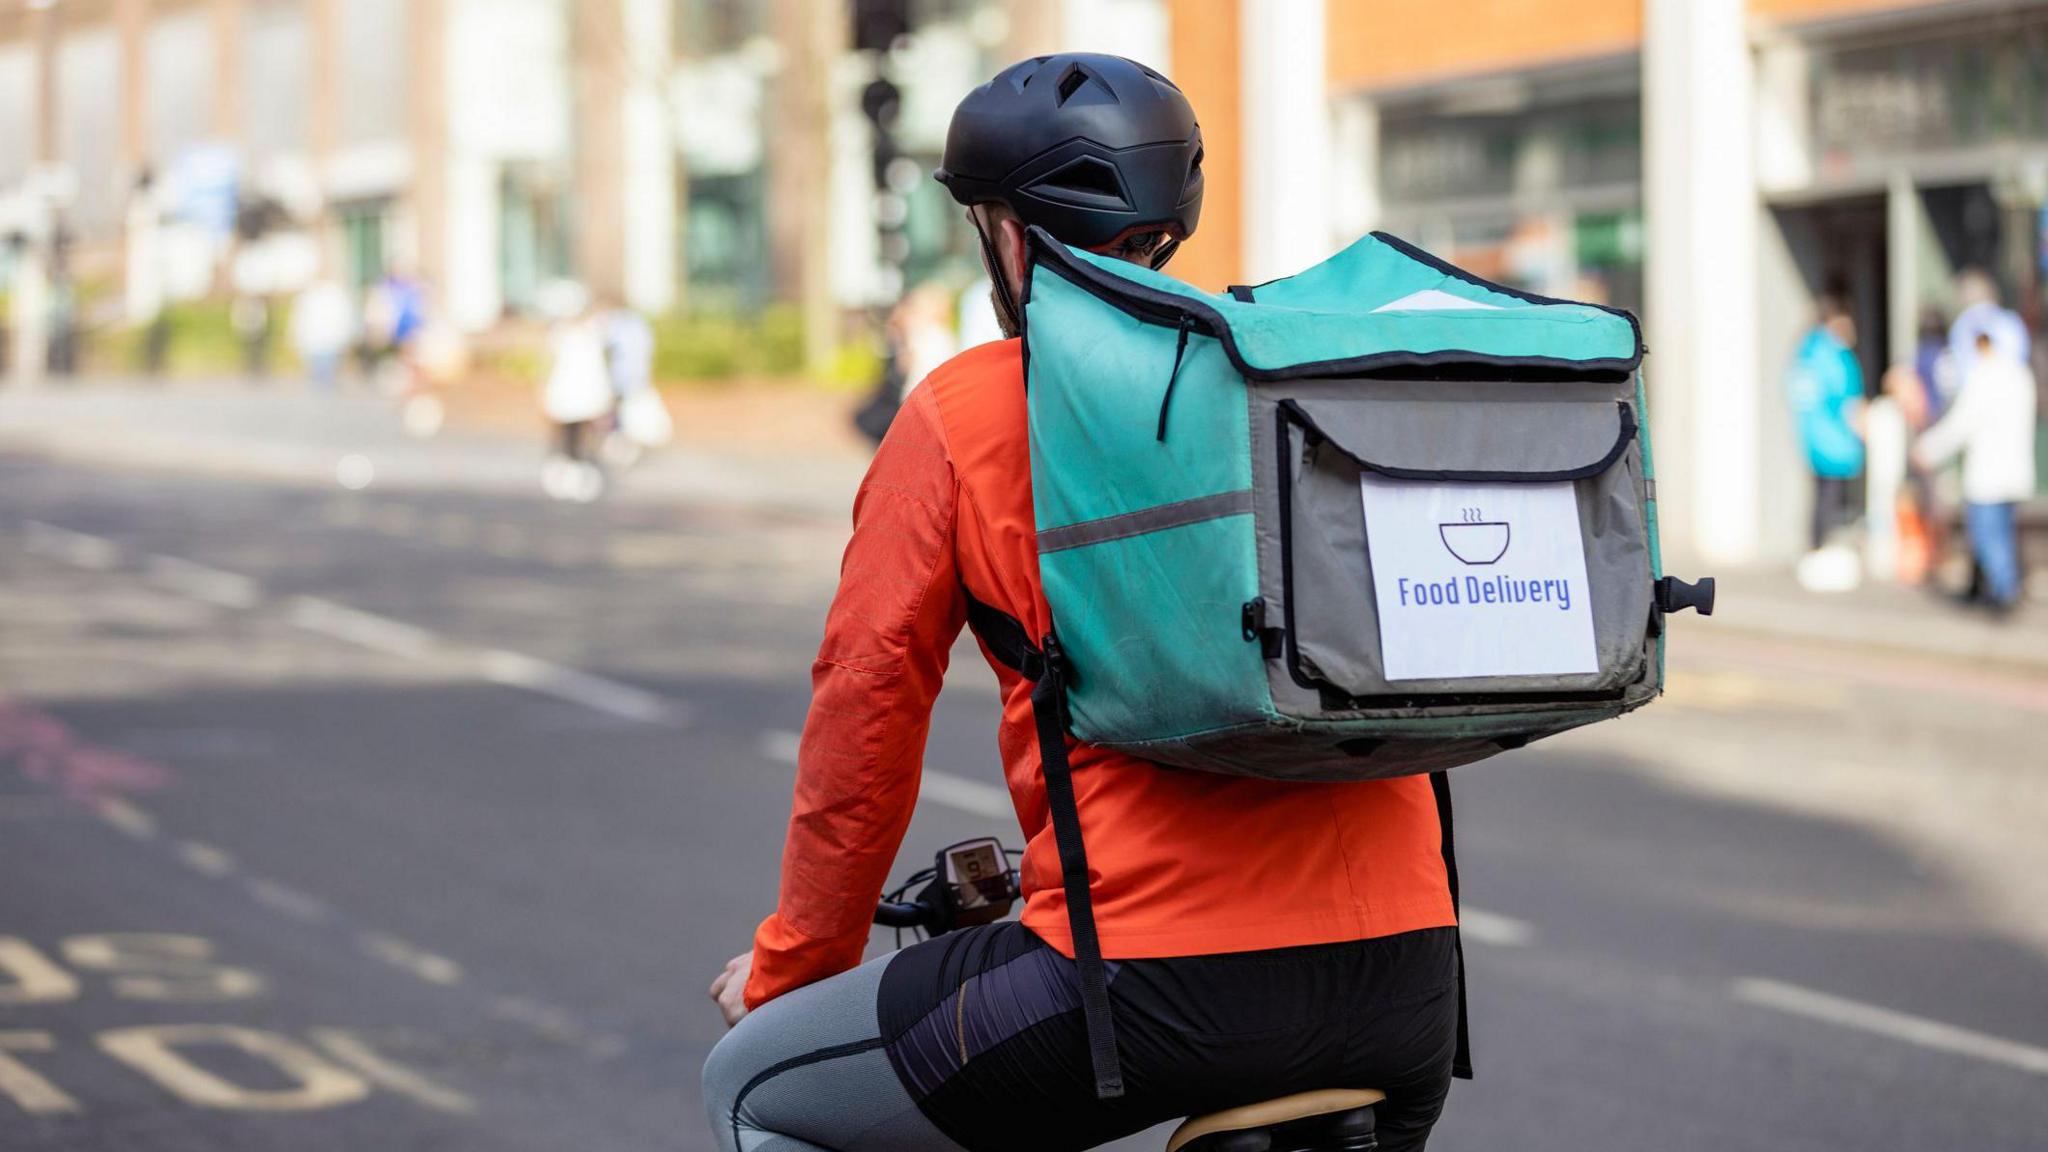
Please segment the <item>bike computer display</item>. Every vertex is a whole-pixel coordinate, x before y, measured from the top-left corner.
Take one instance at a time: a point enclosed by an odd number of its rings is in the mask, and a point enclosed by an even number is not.
[[[980,838],[950,845],[936,853],[933,867],[919,871],[877,905],[875,923],[888,927],[916,929],[936,935],[958,928],[994,922],[1009,914],[1021,892],[1020,880],[1010,858],[1022,854],[1004,847],[996,838]],[[924,885],[915,898],[905,902],[903,896],[918,885]]]
[[[993,837],[956,844],[940,851],[937,864],[946,880],[955,926],[969,926],[991,922],[1007,915],[1018,893],[1016,873],[1010,869],[1001,843]]]

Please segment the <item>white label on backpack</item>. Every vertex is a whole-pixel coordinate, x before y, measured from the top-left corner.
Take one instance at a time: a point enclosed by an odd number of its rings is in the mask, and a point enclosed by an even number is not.
[[[1477,483],[1390,480],[1367,471],[1360,482],[1380,627],[1384,674],[1390,680],[1596,673],[1598,660],[1577,505],[1572,483]]]

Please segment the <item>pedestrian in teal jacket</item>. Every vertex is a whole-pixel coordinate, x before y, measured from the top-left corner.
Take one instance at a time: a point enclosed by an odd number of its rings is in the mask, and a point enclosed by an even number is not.
[[[1864,390],[1862,367],[1854,350],[1856,335],[1853,322],[1838,299],[1824,299],[1818,324],[1803,340],[1788,377],[1789,398],[1815,482],[1812,547],[1821,548],[1832,530],[1853,520],[1852,484],[1864,467],[1864,444],[1859,430]]]

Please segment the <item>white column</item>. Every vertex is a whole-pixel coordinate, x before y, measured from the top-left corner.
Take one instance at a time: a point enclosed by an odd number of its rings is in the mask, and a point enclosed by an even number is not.
[[[472,332],[486,329],[498,320],[503,308],[501,280],[499,166],[487,156],[459,152],[444,161],[445,229],[442,240],[444,279],[439,286],[448,319],[461,330]]]
[[[1347,243],[1380,226],[1381,212],[1378,165],[1380,150],[1380,120],[1377,102],[1364,97],[1351,97],[1336,104],[1332,110],[1332,162],[1331,185],[1333,200],[1332,224],[1336,240]]]
[[[1761,406],[1778,382],[1757,377],[1758,198],[1755,175],[1752,66],[1742,0],[1647,0],[1643,66],[1647,248],[1648,372],[1664,529],[1670,550],[1711,562],[1742,563],[1757,557],[1759,531]]]
[[[1298,272],[1330,254],[1333,236],[1330,166],[1331,133],[1326,80],[1324,0],[1241,0],[1241,34],[1244,264],[1247,284]]]
[[[624,139],[622,180],[625,244],[623,274],[625,296],[630,306],[645,312],[662,312],[675,301],[677,281],[676,139],[670,125],[668,81],[672,59],[671,4],[666,0],[623,0],[624,51],[631,59],[622,112]]]

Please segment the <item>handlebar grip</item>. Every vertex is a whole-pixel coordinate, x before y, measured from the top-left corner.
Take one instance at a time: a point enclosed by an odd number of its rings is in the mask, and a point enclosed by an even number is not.
[[[895,928],[907,928],[920,927],[929,922],[932,910],[925,904],[918,902],[883,902],[878,902],[873,920],[876,925]]]

